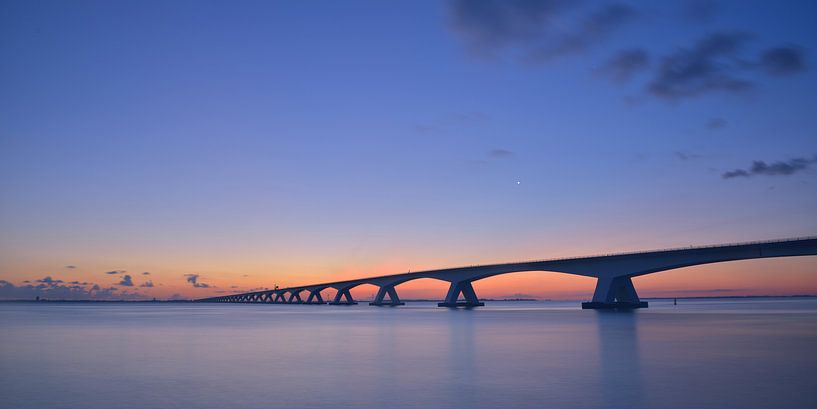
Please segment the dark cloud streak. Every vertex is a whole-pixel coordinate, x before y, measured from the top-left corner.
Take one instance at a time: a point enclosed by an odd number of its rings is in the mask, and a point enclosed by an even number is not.
[[[484,57],[495,57],[506,49],[518,49],[528,62],[543,62],[559,57],[581,52],[602,42],[615,30],[632,20],[637,14],[635,10],[629,6],[621,3],[609,3],[591,11],[582,10],[572,13],[580,2],[559,0],[450,0],[451,29],[462,36],[468,49],[475,54]]]
[[[752,87],[752,83],[746,79],[739,77],[743,65],[738,58],[739,51],[752,36],[742,32],[722,32],[711,34],[697,42],[693,47],[678,50],[662,59],[654,78],[648,85],[648,92],[657,97],[670,100],[675,100],[687,97],[692,97],[711,92],[728,92],[732,93],[746,91]]]
[[[675,156],[679,159],[683,161],[687,161],[701,158],[701,155],[699,154],[689,152],[676,151]]]
[[[808,169],[812,164],[817,163],[817,154],[810,158],[801,157],[792,159],[787,161],[779,161],[768,164],[764,161],[754,161],[749,169],[737,169],[723,173],[722,178],[727,179],[739,177],[750,177],[758,175],[775,176],[787,176]]]
[[[782,46],[765,50],[757,60],[744,57],[741,52],[753,36],[745,32],[715,32],[701,39],[690,47],[678,49],[662,58],[653,78],[647,85],[647,92],[656,97],[673,101],[717,92],[737,94],[752,89],[759,73],[764,73],[770,76],[783,76],[795,74],[805,70],[805,58],[803,50],[795,46]]]
[[[720,129],[726,126],[726,120],[722,118],[716,117],[715,118],[711,118],[707,121],[706,126],[707,129],[711,130],[715,130]]]
[[[469,48],[475,53],[485,55],[492,55],[506,46],[535,41],[544,35],[552,16],[571,6],[570,2],[557,0],[542,0],[538,1],[518,0],[454,0],[450,2],[451,28],[462,35],[465,39]]]
[[[498,148],[491,150],[489,153],[490,157],[496,159],[502,159],[509,158],[514,156],[514,153],[508,150],[503,149],[499,148]]]
[[[761,55],[759,63],[766,73],[770,75],[781,76],[799,73],[805,69],[805,59],[803,51],[800,48],[792,46],[786,46],[768,49]]]

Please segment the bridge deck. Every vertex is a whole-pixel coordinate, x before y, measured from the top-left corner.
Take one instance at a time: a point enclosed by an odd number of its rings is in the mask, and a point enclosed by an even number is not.
[[[629,278],[640,275],[693,265],[724,261],[769,257],[805,255],[817,255],[817,236],[800,238],[686,247],[547,259],[495,264],[476,265],[385,275],[251,292],[202,299],[196,301],[233,302],[275,302],[280,299],[287,300],[277,295],[290,294],[289,301],[302,303],[299,293],[310,290],[310,301],[316,293],[321,304],[320,291],[329,288],[339,290],[333,304],[343,304],[340,297],[346,297],[348,304],[353,302],[349,289],[360,284],[371,284],[382,287],[373,305],[400,305],[394,286],[418,278],[432,278],[452,282],[452,287],[446,300],[442,305],[458,305],[456,297],[461,294],[467,298],[471,295],[470,303],[476,305],[477,301],[469,282],[495,275],[523,271],[553,271],[599,278],[599,286],[605,281],[608,301],[613,303],[610,293],[629,292],[634,305],[641,305]],[[623,297],[611,296],[620,304],[629,302]],[[383,298],[388,291],[392,304],[383,303]],[[601,302],[602,294],[594,297],[594,304]],[[624,277],[628,277],[628,284],[620,281]]]

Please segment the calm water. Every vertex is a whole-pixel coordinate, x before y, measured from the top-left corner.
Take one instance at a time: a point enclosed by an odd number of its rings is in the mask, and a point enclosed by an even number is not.
[[[453,311],[415,302],[399,308],[214,304],[99,304],[0,303],[0,408],[317,408],[322,407],[367,408],[465,407],[484,408],[817,408],[817,299],[755,299],[751,300],[682,300],[676,308],[666,302],[652,302],[650,308],[632,313],[581,311],[576,302],[493,302],[481,309]]]

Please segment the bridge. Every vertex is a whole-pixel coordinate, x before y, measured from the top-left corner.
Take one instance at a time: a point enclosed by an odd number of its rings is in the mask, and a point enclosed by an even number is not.
[[[731,261],[776,257],[809,256],[817,255],[817,236],[803,238],[646,251],[615,254],[451,268],[414,272],[308,285],[214,297],[196,300],[200,302],[245,303],[327,304],[320,293],[324,290],[333,288],[336,292],[329,305],[348,305],[357,304],[349,291],[358,285],[370,284],[380,288],[370,305],[381,306],[392,306],[403,305],[396,291],[397,286],[412,280],[427,278],[440,280],[450,283],[445,299],[437,305],[443,307],[471,307],[482,306],[472,286],[473,281],[504,274],[531,271],[557,272],[598,278],[592,301],[582,303],[583,309],[626,309],[647,307],[647,302],[640,301],[631,278],[691,266]]]

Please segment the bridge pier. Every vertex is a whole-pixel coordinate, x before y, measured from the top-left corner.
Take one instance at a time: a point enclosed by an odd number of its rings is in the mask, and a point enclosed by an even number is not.
[[[329,302],[330,305],[356,305],[357,303],[353,298],[348,288],[343,288],[338,291],[333,300],[333,301]],[[345,297],[346,301],[340,301]]]
[[[400,301],[394,286],[381,286],[373,302],[370,302],[369,305],[376,306],[394,306],[405,305],[405,303]],[[389,298],[389,302],[383,302],[387,294]]]
[[[326,304],[326,303],[323,299],[321,294],[321,290],[311,290],[309,295],[305,303],[306,304]]]
[[[303,301],[300,296],[300,291],[291,291],[287,303],[293,304],[294,303],[299,304],[303,303]]]
[[[633,285],[631,277],[627,276],[622,277],[604,278],[598,278],[597,284],[592,301],[582,303],[582,309],[625,309],[648,308],[648,303],[640,300]]]
[[[477,297],[470,281],[461,281],[459,282],[452,282],[445,299],[443,302],[438,303],[438,307],[448,307],[452,308],[461,307],[469,307],[484,306],[484,303],[480,302]],[[459,301],[460,293],[466,301]]]

